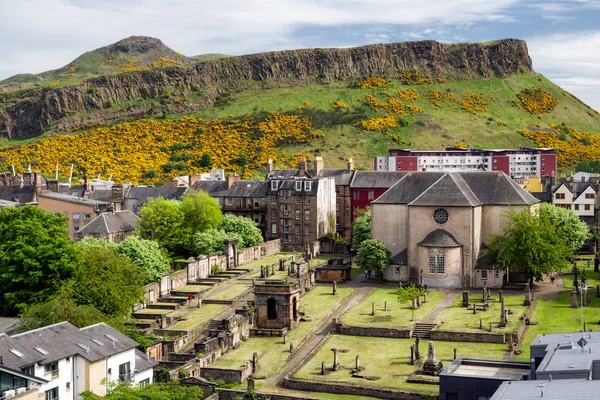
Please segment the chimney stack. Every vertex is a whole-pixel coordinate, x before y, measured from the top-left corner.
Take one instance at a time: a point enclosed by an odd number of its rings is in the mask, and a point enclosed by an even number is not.
[[[59,189],[58,190],[59,184],[58,180],[47,180],[47,185],[46,185],[48,190],[55,193],[58,193]]]
[[[191,188],[192,188],[195,183],[201,181],[201,175],[195,174],[197,175],[189,175],[188,180],[190,189]]]
[[[320,175],[319,174],[323,169],[324,164],[323,163],[323,158],[320,156],[316,156],[314,162],[314,175],[316,176]]]
[[[307,171],[306,160],[303,156],[298,163],[298,168],[301,173],[300,177],[301,176],[305,176]]]
[[[354,169],[354,163],[352,158],[351,157],[348,161],[347,165],[348,171],[353,171]]]
[[[88,176],[86,173],[84,176],[84,192],[83,196],[84,198],[88,198],[90,193],[90,188]]]
[[[35,192],[37,193],[41,193],[44,188],[43,181],[43,177],[41,173],[42,172],[36,171],[33,175],[33,183],[35,187]]]
[[[272,159],[268,159],[267,166],[267,173],[271,173],[273,170],[273,161]]]
[[[231,189],[232,186],[235,181],[239,181],[241,179],[240,176],[235,173],[236,174],[227,176],[227,189]]]

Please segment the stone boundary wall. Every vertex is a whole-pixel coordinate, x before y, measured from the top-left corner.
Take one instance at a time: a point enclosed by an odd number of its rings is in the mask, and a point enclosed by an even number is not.
[[[259,391],[261,392],[256,392],[253,396],[253,400],[314,400],[314,397],[303,397],[273,393],[265,392]],[[239,398],[243,399],[246,392],[245,390],[223,389],[217,389],[217,393],[219,394],[218,400],[234,400]]]
[[[374,327],[363,327],[347,325],[339,322],[336,326],[336,332],[341,335],[360,336],[374,337],[391,338],[410,338],[411,334],[412,328],[396,328]]]
[[[497,333],[486,331],[485,328],[479,332],[469,332],[449,331],[439,330],[435,329],[431,331],[432,340],[463,342],[493,343],[500,344],[509,343],[511,335],[514,345],[520,344],[527,326],[525,320],[530,318],[535,306],[535,302],[534,300],[523,315],[523,319],[519,323],[519,329],[515,332]]]
[[[155,301],[164,296],[170,291],[207,277],[210,275],[212,265],[218,265],[225,271],[227,263],[227,257],[224,255],[210,254],[212,255],[202,255],[195,258],[191,257],[186,261],[186,267],[183,269],[162,277],[161,282],[154,282],[149,284],[144,287],[144,297],[146,302],[150,302],[151,297],[149,292],[153,292],[153,300]],[[276,254],[281,252],[281,240],[278,239],[265,242],[257,246],[245,249],[238,252],[238,266]],[[145,307],[143,304],[137,304],[133,307],[136,311]]]
[[[420,400],[424,397],[418,394],[407,393],[394,389],[374,388],[338,383],[332,383],[318,382],[285,377],[284,386],[289,389],[317,392],[322,392],[345,395],[350,395],[370,397],[383,399],[400,400]]]
[[[227,383],[241,383],[247,379],[251,375],[252,371],[252,367],[250,362],[248,362],[243,366],[236,369],[228,369],[222,368],[204,367],[200,368],[200,376],[203,378],[215,381],[221,379]]]

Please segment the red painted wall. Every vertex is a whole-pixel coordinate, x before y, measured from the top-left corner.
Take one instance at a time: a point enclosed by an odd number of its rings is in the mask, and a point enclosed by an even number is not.
[[[508,175],[510,176],[510,157],[508,156],[493,156],[490,165],[490,170],[493,171],[502,171]]]
[[[557,158],[556,154],[552,153],[553,154],[546,154],[540,155],[540,176],[543,178],[551,177],[556,175],[557,162]]]
[[[396,170],[399,171],[417,171],[418,159],[418,157],[414,156],[410,157],[396,157]]]
[[[366,208],[375,200],[388,190],[390,188],[351,188],[351,198],[352,222],[357,217],[358,211]],[[369,191],[373,191],[374,198],[371,200],[368,199],[368,195]],[[359,199],[355,199],[355,192],[358,192]]]

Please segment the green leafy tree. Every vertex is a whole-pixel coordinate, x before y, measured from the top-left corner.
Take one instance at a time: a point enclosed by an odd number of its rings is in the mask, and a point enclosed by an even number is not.
[[[105,397],[99,396],[90,392],[82,392],[81,396],[83,400],[99,400],[103,399],[112,400],[196,400],[204,398],[203,392],[201,388],[197,386],[182,386],[178,380],[174,380],[164,383],[154,383],[141,387],[137,386],[133,386],[126,382],[109,384],[109,389]]]
[[[211,166],[212,164],[212,157],[210,153],[206,152],[204,152],[201,157],[200,162],[199,161],[200,166],[206,168]]]
[[[543,218],[547,218],[554,228],[558,236],[562,238],[573,253],[579,250],[587,239],[591,238],[590,230],[587,224],[581,220],[573,211],[556,206],[548,203],[541,203],[539,210],[539,215]]]
[[[82,254],[80,267],[75,275],[66,286],[65,290],[70,291],[73,298],[77,304],[90,306],[111,317],[129,317],[132,306],[143,299],[143,290],[144,278],[142,269],[127,259],[121,258],[113,251],[109,249],[96,249]]]
[[[188,247],[190,242],[190,231],[184,222],[185,216],[178,201],[172,200],[166,200],[162,198],[155,198],[148,201],[141,209],[139,215],[141,219],[137,228],[137,231],[141,238],[155,240],[169,252],[180,252]]]
[[[236,216],[228,214],[223,217],[223,222],[220,229],[226,232],[231,237],[238,239],[238,248],[242,249],[245,248],[259,245],[264,241],[260,230],[254,221],[248,218],[241,216]]]
[[[223,254],[223,244],[224,240],[231,237],[221,229],[212,229],[207,231],[201,232],[196,232],[193,236],[194,247],[196,255],[207,255],[211,253],[215,252],[219,254]]]
[[[21,207],[6,207],[0,213],[0,314],[7,316],[17,315],[18,311],[28,304],[45,300],[57,291],[63,281],[67,280],[76,272],[78,265],[78,252],[74,242],[68,237],[68,225],[65,216],[61,214],[49,213],[35,206],[25,206]]]
[[[411,302],[412,300],[421,296],[426,292],[423,288],[416,287],[414,284],[406,287],[400,287],[398,291],[398,302],[403,303]]]
[[[169,272],[170,266],[168,258],[157,242],[133,236],[129,236],[116,246],[116,252],[122,257],[127,258],[142,269],[144,277],[144,282],[147,283],[159,281],[161,277]]]
[[[115,250],[116,246],[114,243],[109,242],[105,239],[101,238],[85,237],[85,238],[77,242],[77,246],[84,252],[91,251],[89,250],[106,249]]]
[[[567,260],[572,254],[572,250],[567,244],[564,238],[557,232],[556,228],[546,213],[541,213],[527,209],[520,211],[511,210],[507,213],[510,223],[501,235],[495,235],[491,237],[489,258],[497,260],[498,264],[505,268],[513,268],[522,272],[532,286],[534,278],[539,278],[543,275],[558,270],[568,264]]]
[[[358,249],[358,252],[355,261],[362,271],[366,271],[371,270],[379,273],[380,282],[383,278],[382,273],[386,268],[388,268],[391,262],[391,253],[385,244],[378,240],[368,239],[363,241]]]
[[[205,231],[211,229],[216,229],[223,223],[223,216],[219,205],[216,200],[212,198],[209,194],[204,191],[192,190],[182,197],[181,202],[181,208],[183,212],[185,220],[185,224],[191,232]]]
[[[358,249],[362,243],[366,240],[371,239],[371,230],[372,224],[371,220],[372,214],[370,208],[368,208],[360,213],[357,217],[353,223],[352,227],[353,237],[352,244],[355,249]]]

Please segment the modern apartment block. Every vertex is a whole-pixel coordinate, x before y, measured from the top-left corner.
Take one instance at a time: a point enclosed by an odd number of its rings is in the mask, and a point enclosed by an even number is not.
[[[63,322],[49,326],[13,335],[0,334],[0,399],[11,399],[52,400],[59,399],[64,400],[79,399],[82,392],[89,391],[100,396],[105,396],[109,382],[118,381],[141,385],[153,383],[153,369],[158,363],[136,348],[137,343],[113,328],[103,323],[82,328],[78,328],[67,322]]]
[[[420,171],[443,172],[463,172],[476,170],[501,171],[514,179],[526,179],[532,176],[538,176],[545,178],[555,176],[557,167],[557,157],[553,148],[528,148],[522,147],[518,149],[471,149],[453,148],[437,151],[416,151],[408,149],[388,149],[388,156],[374,156],[374,171]]]

